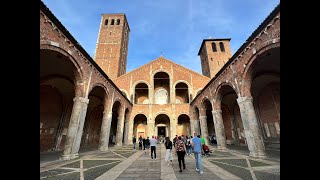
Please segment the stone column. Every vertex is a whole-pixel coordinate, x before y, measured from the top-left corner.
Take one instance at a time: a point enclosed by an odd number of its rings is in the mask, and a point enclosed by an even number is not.
[[[147,120],[148,130],[148,135],[150,139],[152,135],[155,135],[155,126],[154,128],[155,124],[156,123],[152,122],[151,118],[150,120]]]
[[[172,139],[176,136],[174,135],[177,135],[176,128],[177,124],[177,120],[173,119],[171,120],[170,121],[170,132],[171,136],[168,137],[171,139]]]
[[[212,112],[214,123],[215,130],[217,142],[217,148],[221,150],[226,150],[226,142],[224,126],[222,116],[222,111],[220,110],[213,110]]]
[[[76,157],[80,156],[78,154],[80,147],[81,140],[83,131],[83,128],[86,116],[88,104],[89,103],[89,99],[85,99],[88,101],[83,103],[82,108],[80,119],[79,127],[76,137],[75,146],[73,153]]]
[[[251,156],[257,158],[264,158],[266,157],[264,143],[263,144],[263,139],[260,128],[259,128],[257,119],[252,101],[252,97],[239,97],[237,100],[240,110],[241,118],[243,123],[246,139],[250,153],[249,156]]]
[[[208,144],[209,139],[208,137],[208,133],[207,120],[207,116],[200,116],[199,119],[200,119],[201,131],[202,134],[200,135],[205,139],[205,143]]]
[[[124,132],[123,136],[124,140],[124,145],[128,145],[128,120],[125,119],[124,122]]]
[[[199,120],[190,120],[191,132],[190,136],[191,134],[194,138],[194,136],[200,134],[199,130],[198,121]]]
[[[133,130],[134,124],[134,120],[130,121],[128,121],[128,144],[133,144],[132,141],[133,135],[134,137]]]
[[[80,121],[84,121],[89,100],[89,99],[81,97],[75,97],[73,100],[74,102],[69,124],[66,139],[65,148],[63,154],[61,158],[63,160],[69,160],[77,157],[78,155],[76,150],[75,152],[76,147],[76,143],[78,134],[78,132],[80,129]],[[81,134],[82,136],[82,131]],[[81,136],[80,139],[81,141]]]
[[[100,138],[99,145],[99,151],[107,151],[108,149],[109,140],[111,124],[112,120],[112,111],[109,112],[105,111],[103,113],[103,118],[101,128]]]
[[[116,140],[116,146],[122,146],[123,133],[124,123],[124,118],[125,108],[122,108],[120,111],[118,119],[117,127]]]
[[[192,135],[192,137],[195,131],[196,133],[195,129],[195,126],[193,121],[195,121],[190,119],[190,131],[191,129],[189,136]]]

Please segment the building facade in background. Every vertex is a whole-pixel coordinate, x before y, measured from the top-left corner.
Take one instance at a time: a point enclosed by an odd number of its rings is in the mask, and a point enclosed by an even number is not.
[[[280,134],[280,5],[276,8],[252,34],[233,56],[230,50],[230,38],[214,39],[204,39],[200,47],[199,52],[202,70],[202,75],[161,56],[130,72],[126,72],[127,58],[130,28],[125,14],[103,14],[101,20],[94,59],[93,60],[45,5],[41,1],[40,13],[40,152],[49,151],[63,151],[62,159],[72,159],[78,156],[79,148],[91,146],[95,147],[102,151],[106,151],[111,144],[118,146],[132,144],[132,136],[145,137],[154,135],[158,137],[168,137],[172,138],[176,135],[191,135],[200,134],[207,139],[214,134],[217,138],[217,148],[226,150],[228,145],[248,146],[251,157],[265,157],[265,148],[279,148]]]

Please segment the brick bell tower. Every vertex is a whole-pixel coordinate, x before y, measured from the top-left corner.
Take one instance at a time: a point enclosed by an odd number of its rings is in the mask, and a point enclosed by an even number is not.
[[[102,14],[102,17],[101,21],[100,26],[94,58],[95,61],[101,68],[112,80],[126,73],[127,56],[128,50],[128,46],[129,34],[130,30],[125,14],[119,13],[121,14]]]
[[[204,39],[199,50],[198,55],[200,55],[202,71],[202,74],[212,79],[223,66],[231,57],[230,42],[231,38],[227,38],[225,39]]]

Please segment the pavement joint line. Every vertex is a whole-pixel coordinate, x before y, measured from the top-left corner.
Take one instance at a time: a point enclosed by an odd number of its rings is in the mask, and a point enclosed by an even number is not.
[[[253,180],[257,180],[257,179],[254,173],[249,160],[250,159],[246,158],[246,161],[250,172]]]
[[[123,172],[127,170],[129,166],[133,164],[142,154],[144,152],[140,152],[138,151],[130,156],[130,157],[125,159],[117,165],[107,171],[95,179],[98,180],[102,180],[106,179],[110,180],[114,180],[120,176]],[[120,167],[126,167],[122,170],[113,170],[118,168]],[[112,177],[108,176],[108,175],[112,174],[113,175]]]
[[[95,166],[88,168],[84,168],[84,171],[88,170],[99,167],[108,165],[113,164],[119,162],[123,162],[119,160],[119,161],[112,162],[105,164]]]
[[[232,173],[214,164],[210,161],[206,159],[202,158],[202,166],[204,166],[206,168],[212,173],[216,175],[220,178],[223,179],[234,180],[238,180],[242,179]],[[216,172],[212,171],[212,168],[209,167],[213,165],[217,166],[218,169],[224,172],[225,173],[218,172],[220,171]],[[195,157],[193,156],[190,157],[193,159],[195,159]],[[231,179],[230,175],[231,176],[233,177]],[[216,167],[215,170],[217,170]],[[228,175],[229,177],[227,177]],[[209,164],[211,165],[208,165]]]
[[[114,152],[115,151],[110,151],[113,153],[125,159],[127,159],[127,158],[119,154]]]
[[[55,176],[48,176],[40,177],[40,179],[49,178],[47,177],[52,177],[59,176],[72,173],[78,172],[80,171],[70,171],[72,172],[68,172],[54,175]]]
[[[83,161],[81,158],[80,163],[80,180],[84,180],[83,167]]]
[[[248,167],[244,167],[240,166],[227,163],[217,161],[213,161],[215,162],[223,164],[232,166],[245,169],[248,170],[250,169]]]

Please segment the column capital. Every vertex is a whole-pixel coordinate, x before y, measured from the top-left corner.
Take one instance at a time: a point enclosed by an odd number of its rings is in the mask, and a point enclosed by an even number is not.
[[[252,103],[253,98],[250,96],[246,96],[248,97],[238,97],[237,100],[238,103],[244,103],[248,101],[251,101]]]
[[[112,115],[112,111],[105,111],[107,110],[103,111],[103,114]]]
[[[74,103],[75,101],[79,101],[79,102],[88,104],[89,103],[89,99],[87,98],[80,97],[77,97],[73,98]]]
[[[215,114],[219,114],[222,113],[222,110],[213,110],[212,113],[213,117]]]

